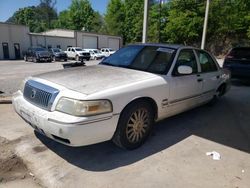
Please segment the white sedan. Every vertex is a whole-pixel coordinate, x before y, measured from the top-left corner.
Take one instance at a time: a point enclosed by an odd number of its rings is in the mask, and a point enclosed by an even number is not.
[[[118,146],[128,149],[133,149],[139,147],[145,141],[152,129],[154,122],[161,120],[197,106],[213,101],[226,93],[230,87],[230,74],[226,69],[221,69],[214,58],[207,52],[196,48],[177,45],[149,44],[138,44],[124,47],[111,56],[103,60],[99,65],[73,68],[38,75],[25,80],[21,89],[14,94],[13,98],[13,102],[16,112],[37,131],[61,143],[72,146],[82,146],[101,142],[112,139]]]

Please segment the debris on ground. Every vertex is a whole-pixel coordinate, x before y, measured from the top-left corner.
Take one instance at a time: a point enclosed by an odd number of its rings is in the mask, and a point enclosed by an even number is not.
[[[220,154],[218,152],[214,151],[210,152],[207,152],[206,155],[208,156],[212,156],[213,158],[213,160],[220,160],[221,158]]]

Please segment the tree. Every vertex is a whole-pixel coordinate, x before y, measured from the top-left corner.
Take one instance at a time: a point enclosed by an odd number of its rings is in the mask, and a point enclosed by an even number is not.
[[[101,16],[99,12],[95,11],[94,14],[94,16],[92,20],[92,27],[91,31],[96,32],[98,32],[103,31],[103,33],[105,29],[104,26],[104,22],[105,22],[103,17]]]
[[[13,16],[8,19],[7,22],[26,25],[29,26],[31,32],[41,32],[46,30],[52,28],[51,24],[53,20],[57,19],[57,14],[55,8],[54,10],[54,5],[51,0],[41,0],[39,5],[37,7],[33,6],[29,7],[21,8],[13,14]]]
[[[126,14],[124,26],[125,30],[125,39],[126,43],[130,43],[141,42],[142,38],[143,20],[144,2],[144,0],[125,0],[125,10]]]
[[[73,29],[78,30],[90,31],[93,29],[92,22],[92,21],[94,17],[94,11],[91,6],[90,2],[87,0],[72,0],[72,3],[69,9],[69,14]]]
[[[108,5],[107,7],[107,11],[104,18],[105,22],[106,22],[107,32],[110,34],[124,36],[124,31],[125,15],[125,11],[124,2],[121,0],[111,0]]]
[[[164,34],[166,35],[167,41],[168,42],[173,43],[177,43],[193,45],[199,42],[201,38],[201,36],[203,25],[204,11],[203,13],[204,7],[204,1],[203,3],[199,3],[195,0],[190,0],[186,1],[171,1],[169,5],[170,7],[168,13],[167,21],[166,25],[164,29]]]
[[[60,11],[58,18],[58,19],[55,24],[56,29],[57,28],[68,29],[74,29],[74,27],[71,20],[69,10],[65,10],[61,12]]]
[[[167,41],[166,36],[164,33],[164,29],[166,26],[169,9],[169,3],[161,3],[160,5],[159,1],[152,1],[151,4],[149,12],[148,37],[148,41],[151,42],[158,42],[163,43],[161,42]]]
[[[48,28],[52,28],[51,21],[52,23],[52,21],[57,19],[57,13],[55,9],[56,0],[55,1],[51,0],[40,0],[40,4],[37,7],[37,12],[38,10],[37,14],[39,15],[39,19],[44,21],[43,22],[47,25],[45,26]]]

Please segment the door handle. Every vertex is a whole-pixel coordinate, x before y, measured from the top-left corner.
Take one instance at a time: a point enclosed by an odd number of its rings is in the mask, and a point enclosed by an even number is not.
[[[199,82],[202,82],[203,80],[204,79],[200,78],[196,80]]]

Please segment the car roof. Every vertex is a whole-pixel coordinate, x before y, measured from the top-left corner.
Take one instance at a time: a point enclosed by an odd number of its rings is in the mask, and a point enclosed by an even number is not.
[[[131,44],[128,46],[133,45],[149,46],[164,47],[175,49],[177,50],[178,49],[182,47],[188,47],[193,48],[195,47],[180,45],[182,44],[171,44],[157,43],[134,43],[136,44]]]

